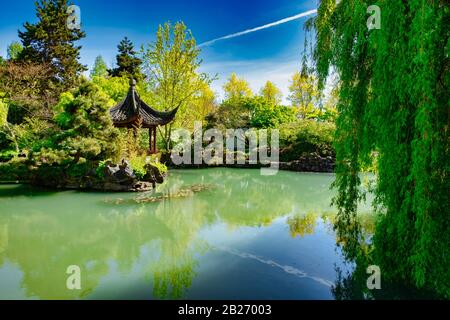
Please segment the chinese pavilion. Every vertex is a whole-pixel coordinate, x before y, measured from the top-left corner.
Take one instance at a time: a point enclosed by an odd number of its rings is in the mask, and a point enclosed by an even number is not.
[[[162,112],[155,110],[142,101],[136,91],[136,81],[131,79],[129,91],[125,99],[109,111],[115,127],[120,128],[134,129],[136,136],[138,128],[149,129],[149,153],[153,154],[157,153],[156,141],[157,129],[158,126],[164,126],[173,121],[178,110],[177,108],[169,112]]]

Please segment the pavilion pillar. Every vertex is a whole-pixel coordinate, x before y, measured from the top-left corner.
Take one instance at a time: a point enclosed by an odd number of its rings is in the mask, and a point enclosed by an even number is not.
[[[152,140],[153,131],[151,127],[149,129],[149,153],[152,154],[153,143]]]
[[[154,134],[153,135],[153,153],[157,154],[157,128],[156,125],[153,129]]]

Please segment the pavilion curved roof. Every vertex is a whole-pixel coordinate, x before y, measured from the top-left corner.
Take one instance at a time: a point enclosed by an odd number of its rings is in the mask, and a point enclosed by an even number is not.
[[[132,80],[129,91],[124,100],[110,110],[110,114],[114,124],[117,127],[131,127],[139,121],[139,119],[142,119],[142,127],[146,128],[158,126],[163,126],[173,121],[178,110],[178,108],[168,112],[163,112],[155,110],[142,101],[135,89],[136,82]]]

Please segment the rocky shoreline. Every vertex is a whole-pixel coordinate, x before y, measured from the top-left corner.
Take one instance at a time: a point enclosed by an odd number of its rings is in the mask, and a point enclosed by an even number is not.
[[[332,156],[324,157],[312,153],[311,155],[303,156],[297,160],[285,162],[272,162],[272,164],[278,164],[279,170],[299,172],[331,173],[333,173],[335,168],[335,160]],[[228,164],[224,161],[220,163],[215,159],[209,163],[195,164],[185,164],[177,165],[170,161],[165,160],[167,166],[172,169],[201,169],[217,167],[234,168],[240,168],[257,169],[265,167],[270,167],[270,163],[265,165],[258,163],[257,164],[251,163],[246,159],[244,164],[236,164],[236,160],[234,164]]]
[[[70,178],[62,179],[58,181],[49,180],[44,177],[35,177],[30,181],[30,185],[60,189],[79,190],[85,190],[119,192],[143,192],[153,190],[157,184],[162,184],[166,178],[166,174],[161,173],[157,167],[151,164],[147,164],[145,168],[147,173],[143,179],[138,179],[128,161],[123,160],[121,164],[115,164],[111,162],[107,162],[103,168],[100,176],[94,171],[88,173],[80,179]]]

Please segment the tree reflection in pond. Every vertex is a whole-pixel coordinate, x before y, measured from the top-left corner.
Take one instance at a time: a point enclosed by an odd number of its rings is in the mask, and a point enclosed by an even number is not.
[[[333,175],[302,174],[282,172],[275,176],[264,177],[259,175],[259,170],[212,169],[208,170],[188,170],[171,172],[168,182],[158,187],[155,194],[165,195],[176,194],[178,190],[194,185],[211,185],[215,187],[184,197],[148,203],[138,203],[132,199],[143,195],[43,191],[20,186],[0,186],[0,282],[4,284],[0,290],[0,298],[11,298],[10,292],[17,292],[14,297],[48,299],[142,298],[152,299],[186,298],[189,290],[207,264],[215,265],[212,256],[217,255],[213,246],[224,241],[232,245],[234,236],[245,238],[245,233],[255,241],[268,244],[263,247],[271,248],[274,244],[265,239],[264,233],[275,229],[278,237],[284,237],[283,232],[294,237],[293,241],[301,241],[301,237],[314,236],[319,217],[330,220],[334,212],[330,205],[332,194],[329,188]],[[67,269],[71,265],[78,265],[82,272],[82,291],[73,291],[66,289]],[[285,257],[275,257],[286,250],[282,247],[275,247],[265,253],[268,259],[290,260],[295,256],[288,252]],[[222,232],[206,236],[204,232],[223,228]],[[20,273],[20,287],[16,288],[12,281]],[[279,277],[278,270],[269,276]],[[233,260],[235,266],[245,262]],[[279,293],[286,292],[280,284]],[[125,201],[116,204],[117,198]],[[287,230],[283,229],[280,221],[286,226]],[[264,265],[251,268],[266,268]],[[276,220],[276,227],[271,228]]]

